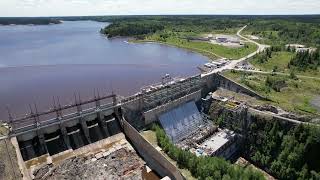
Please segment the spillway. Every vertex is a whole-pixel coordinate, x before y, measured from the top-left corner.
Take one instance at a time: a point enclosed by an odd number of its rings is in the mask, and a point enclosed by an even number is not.
[[[159,118],[160,122],[166,133],[171,139],[174,143],[180,140],[189,135],[198,128],[198,126],[202,124],[203,122],[201,115],[194,101],[189,101],[191,102],[186,103],[166,112],[160,115]]]

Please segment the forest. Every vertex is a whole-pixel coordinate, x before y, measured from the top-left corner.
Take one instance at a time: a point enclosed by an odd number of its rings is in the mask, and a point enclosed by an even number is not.
[[[239,121],[231,117],[229,111],[226,111],[218,115],[211,113],[220,108],[219,105],[213,103],[210,108],[210,116],[219,127],[226,127],[244,135],[244,143],[240,155],[258,167],[264,170],[275,178],[284,180],[297,179],[320,179],[320,154],[318,153],[320,150],[320,127],[313,125],[293,124],[288,122],[275,120],[266,116],[251,114],[251,123],[245,126]]]
[[[144,23],[139,23],[123,22],[122,21],[121,26],[119,22],[112,24],[106,28],[101,30],[101,33],[106,34],[107,34],[109,38],[116,36],[123,36],[121,37],[128,36],[132,36],[139,37],[139,35],[142,35],[151,33],[155,33],[156,31],[163,30],[164,28],[164,26],[159,23],[152,23],[148,22]]]
[[[212,18],[211,16],[133,16],[131,17],[115,18],[110,21],[116,25],[112,26],[107,26],[103,32],[113,32],[112,36],[120,36],[124,31],[128,30],[128,34],[132,36],[143,35],[151,34],[157,32],[149,31],[148,32],[148,28],[152,26],[157,26],[161,25],[161,28],[155,29],[158,31],[166,30],[171,32],[186,32],[190,33],[192,32],[196,33],[205,32],[209,32],[213,30],[217,30],[233,28],[239,28],[244,25],[244,21],[241,18],[237,17],[234,18],[221,16],[223,17]],[[139,26],[132,26],[130,33],[129,31],[128,24],[132,25],[135,24]],[[142,27],[146,28],[143,32],[138,30]],[[140,31],[140,34],[135,33]]]
[[[244,168],[240,166],[231,164],[231,163],[221,158],[215,157],[202,156],[198,157],[194,154],[188,151],[183,150],[177,147],[173,144],[171,142],[165,133],[164,130],[157,125],[154,125],[152,128],[156,133],[158,144],[162,149],[171,159],[175,160],[180,168],[187,169],[191,172],[193,176],[201,180],[226,179],[239,179],[256,180],[265,179],[263,175],[259,172],[248,167]]]
[[[320,128],[313,126],[301,125],[293,126],[283,123],[282,124],[278,121],[272,121],[264,119],[259,119],[255,118],[254,122],[250,126],[247,132],[248,132],[243,151],[244,156],[258,166],[279,179],[320,179],[320,156],[319,152],[320,148]]]
[[[283,45],[287,43],[300,43],[316,47],[320,45],[320,16],[316,15],[309,15],[307,16],[137,16],[109,17],[98,17],[92,18],[99,21],[108,21],[113,23],[117,23],[117,26],[110,26],[105,28],[115,32],[118,30],[118,35],[120,35],[122,28],[126,28],[127,23],[148,24],[160,24],[164,26],[166,31],[181,33],[181,32],[196,33],[211,32],[215,30],[222,30],[226,31],[232,29],[241,27],[245,25],[248,25],[247,33],[260,36],[265,39],[271,44]],[[144,35],[149,32],[144,31],[139,35]],[[158,31],[162,31],[162,29],[158,29]],[[133,36],[138,34],[132,34]]]
[[[294,43],[302,44],[310,46],[320,46],[320,29],[319,18],[315,17],[306,18],[301,18],[297,17],[292,19],[291,18],[287,19],[265,19],[255,20],[250,23],[247,31],[254,35],[257,35],[261,37],[269,40],[269,44],[275,45],[275,44],[279,45],[280,44],[282,45]]]

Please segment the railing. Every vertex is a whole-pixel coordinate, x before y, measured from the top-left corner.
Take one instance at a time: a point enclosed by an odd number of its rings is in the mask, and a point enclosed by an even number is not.
[[[15,135],[38,129],[49,126],[72,120],[86,116],[118,107],[121,105],[117,103],[116,95],[112,94],[112,95],[103,96],[103,97],[96,96],[92,99],[85,101],[81,101],[80,98],[78,100],[75,96],[75,102],[74,104],[62,106],[58,104],[57,107],[54,103],[54,108],[43,112],[37,112],[37,109],[35,105],[35,112],[30,106],[31,113],[22,118],[13,119],[9,112],[9,123],[11,127],[11,135]],[[95,106],[87,109],[82,110],[82,105],[87,105],[91,103],[95,103]],[[113,102],[100,105],[101,101],[110,99],[111,97]],[[44,120],[39,120],[43,117],[49,115],[53,115],[56,114],[56,117],[48,118]],[[76,107],[77,110],[73,113],[71,109]],[[67,114],[63,114],[63,111],[67,111],[71,111]]]
[[[120,105],[114,105],[111,103],[100,106],[101,107],[97,109],[95,108],[91,108],[81,111],[81,113],[76,112],[68,114],[65,115],[59,118],[53,118],[43,121],[35,123],[29,123],[29,124],[25,126],[21,126],[20,121],[19,122],[15,122],[13,123],[14,125],[18,123],[20,125],[16,127],[18,128],[14,128],[10,131],[13,133],[11,134],[16,136],[17,135],[32,131],[46,127],[55,125],[73,120],[82,118],[83,117],[95,114],[98,112],[102,112],[108,110],[118,107]]]
[[[123,98],[113,94],[100,97],[99,95],[93,98],[86,101],[81,101],[80,98],[75,95],[75,103],[69,105],[61,106],[58,98],[57,105],[54,98],[54,103],[53,108],[39,113],[35,105],[33,110],[30,105],[30,113],[26,116],[14,119],[11,115],[10,111],[8,109],[9,115],[9,123],[11,127],[11,131],[14,135],[31,131],[45,127],[65,122],[86,116],[91,115],[95,113],[122,106],[129,102],[137,100],[143,98],[145,104],[144,105],[150,108],[155,107],[159,104],[165,103],[173,99],[186,94],[191,93],[197,90],[201,87],[201,75],[197,75],[184,79],[182,79],[171,84],[168,84],[155,87],[152,88],[147,91],[142,91],[134,95],[127,97]],[[91,103],[95,103],[95,106],[87,109],[82,110],[82,106],[90,104]],[[112,98],[111,103],[100,105],[101,101],[110,99]],[[62,111],[70,111],[64,115]],[[76,108],[76,110],[72,112],[72,108]],[[52,117],[44,117],[50,115]],[[41,120],[42,117],[45,120]]]

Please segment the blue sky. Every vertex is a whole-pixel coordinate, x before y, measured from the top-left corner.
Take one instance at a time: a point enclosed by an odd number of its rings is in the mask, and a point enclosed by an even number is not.
[[[146,14],[263,14],[320,14],[320,0],[0,0],[0,17],[9,16],[64,16],[87,15],[123,15]]]

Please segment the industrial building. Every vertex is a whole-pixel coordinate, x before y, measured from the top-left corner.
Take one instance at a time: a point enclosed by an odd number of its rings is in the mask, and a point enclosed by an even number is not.
[[[237,145],[236,141],[238,137],[236,133],[227,129],[221,129],[215,126],[212,121],[208,120],[205,116],[200,113],[195,103],[196,102],[191,101],[162,114],[159,118],[160,122],[166,133],[172,141],[174,143],[179,147],[183,149],[188,150],[198,156],[204,155],[209,156],[218,156],[226,158],[230,158],[237,150]]]
[[[201,70],[199,71],[205,72],[209,72],[213,70],[224,66],[230,62],[230,61],[225,58],[221,58],[223,59],[220,59],[216,61],[212,61],[208,63],[205,63],[204,65],[197,67]]]
[[[294,52],[308,52],[306,51],[312,52],[316,51],[316,48],[310,47],[306,47],[305,45],[297,44],[288,44],[284,46],[287,48],[285,49],[291,49],[296,51]]]
[[[217,41],[215,42],[222,43],[240,43],[240,39],[234,36],[226,35],[216,35],[214,39]]]

